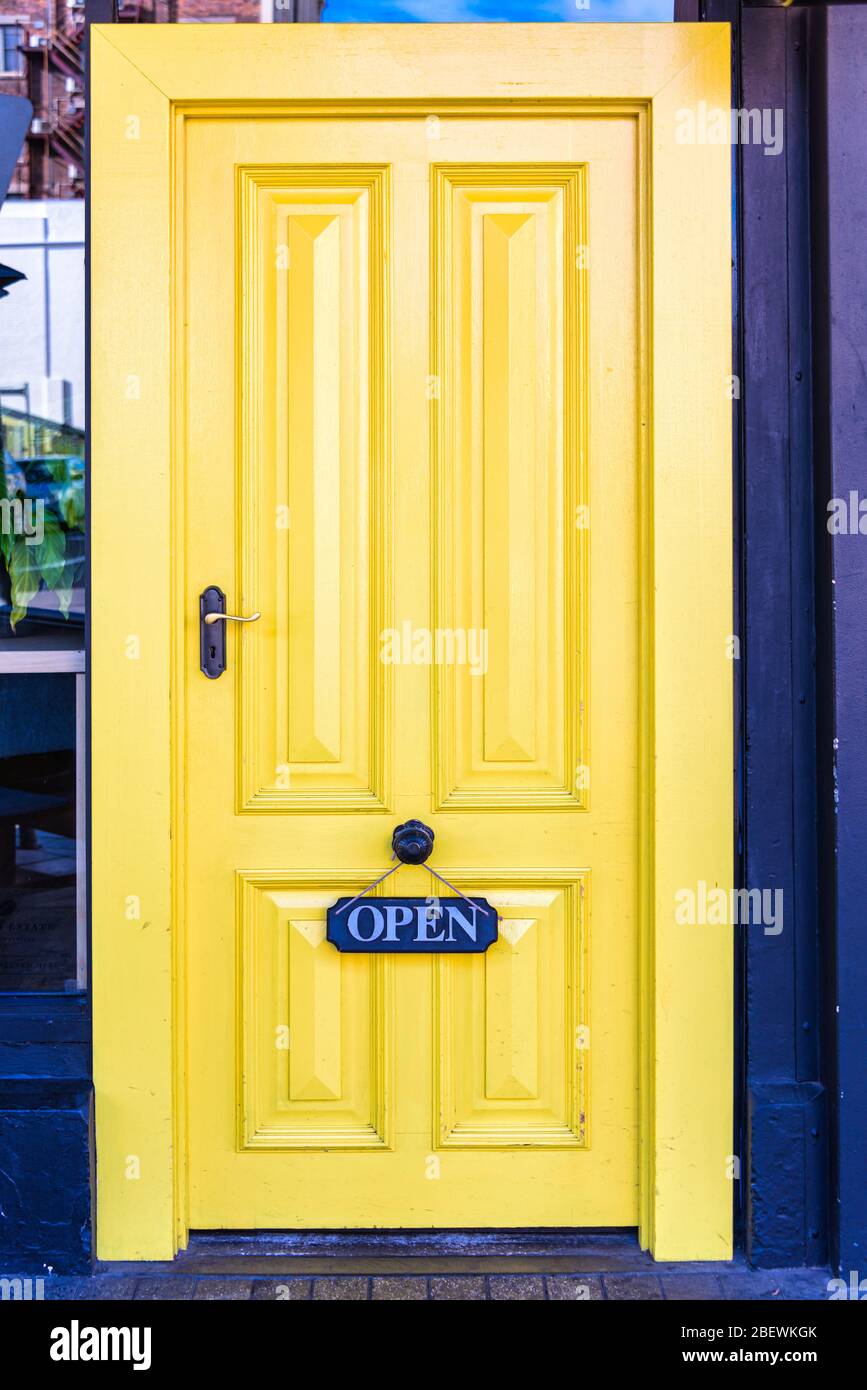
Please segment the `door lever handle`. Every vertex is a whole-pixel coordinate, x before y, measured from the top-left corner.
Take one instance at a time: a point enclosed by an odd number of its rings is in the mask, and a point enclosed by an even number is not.
[[[226,670],[226,622],[251,623],[256,621],[262,616],[258,611],[246,616],[225,613],[225,596],[219,587],[213,585],[207,587],[200,595],[199,602],[200,624],[200,668],[203,674],[210,679],[217,679]]]
[[[235,615],[215,611],[207,613],[204,617],[205,624],[212,625],[220,621],[230,621],[242,623],[251,623],[256,621],[261,617],[261,613],[257,611],[252,614],[247,616]]]

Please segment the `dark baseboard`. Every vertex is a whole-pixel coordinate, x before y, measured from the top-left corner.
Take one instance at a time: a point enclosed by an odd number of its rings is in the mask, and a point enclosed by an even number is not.
[[[0,1078],[0,1273],[56,1274],[69,1275],[89,1272],[91,1265],[91,1200],[93,1113],[91,1085],[76,1079]]]
[[[815,1082],[779,1083],[752,1086],[748,1094],[747,1123],[748,1184],[747,1197],[747,1258],[754,1267],[768,1268],[824,1266],[828,1257],[825,1159],[827,1140],[826,1090]]]

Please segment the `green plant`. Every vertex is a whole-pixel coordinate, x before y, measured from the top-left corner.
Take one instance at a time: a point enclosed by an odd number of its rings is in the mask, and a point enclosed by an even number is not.
[[[69,483],[58,495],[59,516],[48,506],[40,504],[40,537],[37,542],[34,534],[26,535],[23,528],[7,524],[0,528],[0,551],[8,579],[10,594],[10,627],[14,630],[43,584],[56,595],[60,614],[68,620],[74,586],[83,574],[83,561],[69,556],[68,531],[82,529],[84,517],[84,490],[81,483]],[[13,502],[16,495],[10,487],[4,469],[0,474],[0,491]]]

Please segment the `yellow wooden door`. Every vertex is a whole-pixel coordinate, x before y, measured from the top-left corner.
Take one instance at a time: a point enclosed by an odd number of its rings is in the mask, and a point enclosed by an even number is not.
[[[729,1258],[731,1248],[732,939],[728,926],[683,927],[675,912],[684,887],[731,886],[730,150],[683,139],[684,113],[730,106],[727,25],[96,26],[92,27],[92,923],[99,1257],[165,1260],[199,1227],[633,1224],[658,1259]],[[483,957],[339,956],[324,940],[325,907],[386,869],[393,825],[414,816],[436,829],[435,868],[498,906],[501,940]],[[211,682],[199,673],[198,594],[217,583],[233,612],[262,618],[228,633],[228,672]],[[403,894],[428,894],[428,874],[402,868],[386,885]]]
[[[192,1227],[634,1225],[637,1221],[637,460],[640,434],[637,125],[630,116],[393,112],[380,110],[301,120],[251,114],[194,122],[185,159],[186,575],[188,1054],[190,1223]],[[325,938],[325,907],[388,868],[392,827],[413,816],[436,831],[433,865],[463,891],[483,893],[501,912],[500,938],[485,956],[342,956]],[[223,587],[230,613],[262,612],[259,622],[228,631],[228,672],[213,682],[199,673],[197,596],[210,583]],[[402,868],[381,891],[430,895],[436,886],[423,869]]]

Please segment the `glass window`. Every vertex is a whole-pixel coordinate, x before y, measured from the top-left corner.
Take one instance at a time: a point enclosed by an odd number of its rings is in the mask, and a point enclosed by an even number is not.
[[[83,419],[83,223],[80,204],[52,201],[36,205],[7,205],[0,216],[0,260],[23,273],[0,304],[0,695],[0,992],[63,992],[86,987],[84,732],[85,473]]]
[[[0,991],[70,991],[84,986],[84,929],[82,860],[79,835],[83,803],[82,759],[76,755],[83,719],[83,675],[75,672],[0,675],[0,698],[3,714],[0,724]]]
[[[0,71],[12,74],[20,74],[23,70],[23,57],[19,49],[22,39],[22,30],[20,26],[11,24],[1,24],[0,29],[0,37],[2,37],[2,47],[0,47]]]
[[[3,445],[0,484],[0,642],[40,639],[53,645],[79,645],[83,642],[85,554],[84,534],[85,504],[84,433],[69,426],[49,422],[4,406],[0,415]]]

